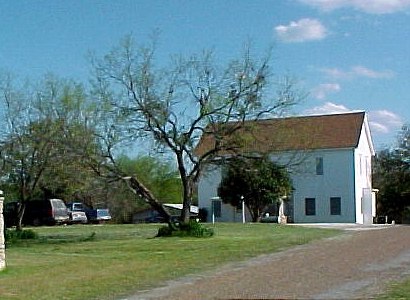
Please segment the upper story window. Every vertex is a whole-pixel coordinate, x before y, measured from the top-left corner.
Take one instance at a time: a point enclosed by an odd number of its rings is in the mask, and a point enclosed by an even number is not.
[[[323,157],[317,157],[316,160],[316,175],[323,175]]]

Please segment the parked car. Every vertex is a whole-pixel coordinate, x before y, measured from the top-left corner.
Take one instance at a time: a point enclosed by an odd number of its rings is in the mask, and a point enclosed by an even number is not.
[[[46,200],[37,200],[29,201],[25,204],[25,208],[23,217],[22,222],[23,225],[32,225],[37,226],[42,225],[46,225],[65,224],[69,222],[69,217],[68,210],[64,203],[61,199],[50,199]],[[19,207],[22,203],[14,201],[6,203],[4,213],[6,223],[6,227],[16,226],[17,222],[17,215]]]
[[[111,220],[111,216],[109,212],[109,209],[104,208],[94,209],[89,207],[83,203],[79,202],[72,202],[67,204],[67,207],[73,212],[84,212],[86,215],[87,219],[89,223],[102,223]]]
[[[69,217],[68,210],[64,202],[60,199],[49,199],[47,200],[42,200],[28,201],[26,204],[25,210],[23,218],[23,224],[28,225],[33,225],[35,226],[44,225],[67,224],[69,221]]]
[[[271,215],[267,214],[268,215],[265,215],[261,218],[260,222],[263,223],[278,223],[278,216]]]
[[[4,224],[6,228],[9,228],[17,225],[17,216],[18,208],[20,204],[16,201],[11,201],[13,202],[8,202],[4,204],[3,212],[4,220]]]
[[[144,219],[144,222],[147,223],[164,223],[165,221],[166,220],[162,217],[158,215],[154,215],[150,216]]]
[[[85,212],[83,211],[74,211],[70,208],[72,208],[69,204],[67,207],[68,209],[70,221],[70,224],[84,224],[88,223],[88,219]]]
[[[154,214],[144,219],[144,222],[147,223],[165,223],[165,219],[157,213]],[[180,216],[176,216],[175,215],[171,216],[171,218],[172,221],[177,223],[180,222]],[[196,219],[196,217],[192,217],[192,219]]]

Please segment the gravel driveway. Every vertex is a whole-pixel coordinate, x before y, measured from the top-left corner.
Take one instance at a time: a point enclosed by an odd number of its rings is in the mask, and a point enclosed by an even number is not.
[[[393,280],[400,280],[410,276],[410,226],[397,226],[369,227],[349,226],[343,235],[300,246],[278,253],[260,256],[242,263],[229,264],[207,273],[169,282],[163,287],[141,292],[126,299],[263,299],[366,299],[381,293],[389,282]]]

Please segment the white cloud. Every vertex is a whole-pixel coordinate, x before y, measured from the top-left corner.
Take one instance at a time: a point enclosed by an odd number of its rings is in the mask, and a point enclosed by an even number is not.
[[[373,132],[376,133],[388,134],[397,130],[403,125],[402,119],[396,114],[392,112],[385,110],[379,110],[375,111],[369,111],[369,124]]]
[[[324,68],[320,70],[324,73],[329,77],[336,79],[345,79],[349,77],[347,72],[340,70],[342,69],[334,68]]]
[[[383,14],[392,13],[396,12],[403,11],[410,7],[410,0],[298,0],[301,2],[306,4],[320,9],[324,11],[331,11],[336,9],[348,7],[361,11],[372,14]]]
[[[292,22],[288,25],[280,25],[275,27],[275,31],[279,39],[285,42],[290,42],[288,43],[296,42],[300,42],[318,40],[324,39],[327,35],[327,31],[325,27],[318,20],[305,18],[295,22]]]
[[[351,68],[351,71],[354,75],[362,77],[375,78],[375,79],[380,78],[390,78],[394,76],[394,72],[393,72],[389,70],[381,71],[375,71],[362,66],[355,66]]]
[[[305,110],[303,114],[311,115],[315,115],[334,114],[345,113],[355,111],[348,108],[343,105],[336,104],[331,102],[327,102],[323,104],[324,105],[314,107],[310,109]]]
[[[396,138],[397,132],[402,128],[403,124],[402,118],[398,115],[390,111],[386,110],[377,110],[375,111],[369,111],[368,114],[369,126],[372,133],[373,140],[376,148],[381,147],[381,149],[387,145],[393,144]],[[322,105],[314,107],[306,110],[301,113],[304,115],[315,115],[336,114],[353,112],[357,112],[359,110],[353,110],[343,105],[330,102],[327,102]]]
[[[340,85],[337,83],[325,83],[317,86],[312,90],[312,95],[317,99],[322,100],[326,98],[329,93],[339,92],[341,89]]]
[[[400,116],[390,111],[386,110],[378,110],[374,111],[368,111],[369,125],[373,135],[376,139],[385,138],[397,132],[403,125],[403,121]],[[314,107],[303,112],[304,115],[315,115],[336,114],[354,112],[360,110],[353,110],[343,105],[330,102],[327,102],[322,105]]]
[[[354,66],[347,70],[343,70],[336,68],[324,68],[320,70],[331,78],[336,79],[351,79],[359,77],[362,77],[375,79],[390,78],[394,77],[395,73],[390,70],[376,71],[363,66],[357,65],[359,66]]]

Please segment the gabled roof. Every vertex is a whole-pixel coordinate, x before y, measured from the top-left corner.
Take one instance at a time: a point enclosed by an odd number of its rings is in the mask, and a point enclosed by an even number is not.
[[[227,143],[235,143],[240,138],[240,152],[266,152],[301,150],[327,149],[346,148],[356,148],[358,145],[362,128],[365,121],[365,112],[355,112],[352,113],[312,116],[305,116],[285,118],[280,118],[252,121],[247,121],[242,128],[235,132],[235,137],[231,136],[223,139]],[[213,134],[209,132],[203,135],[196,149],[196,154],[200,155],[211,149],[215,142],[215,138]]]

